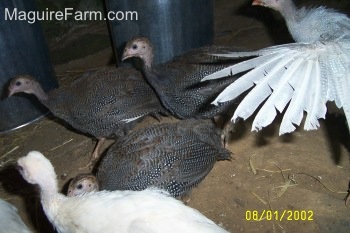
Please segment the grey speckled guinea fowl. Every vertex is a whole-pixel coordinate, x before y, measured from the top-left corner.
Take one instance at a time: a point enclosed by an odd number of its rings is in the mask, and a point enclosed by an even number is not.
[[[91,163],[99,157],[99,149],[105,138],[111,136],[122,136],[129,130],[143,117],[149,114],[156,115],[160,113],[166,114],[166,110],[162,106],[154,92],[144,80],[139,72],[133,69],[125,68],[106,67],[86,73],[80,78],[75,80],[67,85],[54,90],[48,93],[44,93],[39,83],[33,78],[29,76],[19,76],[13,79],[9,86],[9,96],[19,92],[24,92],[30,94],[34,94],[42,104],[46,106],[55,116],[64,120],[74,128],[82,132],[87,133],[99,139],[99,142],[94,150]]]
[[[181,196],[185,194],[193,187],[203,180],[210,171],[217,160],[226,160],[230,159],[230,152],[221,146],[220,130],[215,127],[211,120],[184,120],[174,123],[169,123],[151,126],[137,131],[132,132],[116,141],[110,148],[98,167],[97,178],[101,189],[114,190],[142,190],[152,186],[158,187],[167,190],[174,196]]]
[[[212,53],[223,53],[237,48],[218,46],[210,46],[197,49],[175,58],[171,61],[160,65],[153,65],[153,59],[154,53],[152,44],[147,38],[141,37],[135,37],[127,43],[123,55],[123,60],[133,57],[138,57],[142,59],[144,63],[143,70],[146,78],[153,88],[159,97],[163,105],[175,116],[181,119],[198,118],[211,118],[226,112],[231,107],[237,102],[235,100],[216,106],[210,104],[220,92],[228,85],[235,81],[239,76],[230,76],[225,79],[205,82],[201,82],[201,79],[208,75],[238,62],[209,55]]]

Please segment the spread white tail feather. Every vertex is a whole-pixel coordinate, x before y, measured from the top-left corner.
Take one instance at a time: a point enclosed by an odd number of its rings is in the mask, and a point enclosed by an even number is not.
[[[242,57],[259,56],[227,68],[207,76],[202,81],[219,78],[247,71],[243,76],[223,90],[213,102],[214,105],[234,99],[244,92],[253,87],[236,109],[232,118],[233,123],[238,117],[246,119],[250,116],[262,105],[253,122],[252,130],[258,130],[272,123],[277,114],[276,109],[281,113],[289,103],[287,110],[284,114],[280,128],[280,135],[294,131],[296,125],[300,125],[305,110],[307,114],[304,126],[305,131],[319,128],[318,119],[325,118],[327,101],[335,101],[338,107],[343,107],[349,124],[350,116],[350,103],[346,95],[350,90],[350,75],[347,74],[350,69],[350,46],[348,41],[344,40],[332,41],[308,43],[296,43],[274,46],[254,52],[235,52],[227,54],[215,54],[215,56],[238,58]]]

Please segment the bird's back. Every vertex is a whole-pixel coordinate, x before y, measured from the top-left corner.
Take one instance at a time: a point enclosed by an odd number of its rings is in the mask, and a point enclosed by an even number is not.
[[[67,121],[70,125],[79,130],[90,134],[96,137],[104,136],[108,136],[112,134],[122,134],[134,125],[132,120],[149,114],[153,114],[166,113],[166,111],[161,105],[157,97],[153,91],[143,79],[141,75],[138,71],[127,68],[119,68],[111,67],[101,69],[87,73],[80,78],[65,86],[50,93],[50,100],[46,103],[54,115]]]
[[[99,166],[97,176],[102,189],[113,190],[142,190],[148,187],[154,186],[168,190],[173,196],[181,196],[202,181],[212,168],[217,160],[230,159],[230,152],[221,147],[220,134],[213,124],[210,120],[183,120],[176,123],[171,123],[151,126],[131,133],[125,137],[117,141],[109,150]]]
[[[186,206],[181,202],[171,197],[165,192],[154,189],[140,191],[122,191],[110,192],[104,191],[92,193],[88,193],[82,196],[78,196],[66,199],[61,205],[59,209],[59,214],[57,215],[55,224],[58,228],[59,232],[71,233],[80,232],[90,233],[111,232],[118,232],[122,233],[127,232],[150,232],[154,233],[161,232],[184,232],[227,232],[195,210]]]
[[[326,8],[321,6],[321,7],[312,8],[308,9],[304,7],[299,10],[296,17],[296,21],[292,20],[287,20],[286,22],[290,32],[293,38],[296,42],[305,42],[309,43],[317,41],[332,40],[345,36],[347,36],[349,40],[350,30],[350,21],[348,17],[344,14],[335,11],[335,10]]]
[[[232,76],[219,80],[210,81],[202,83],[201,79],[208,75],[224,68],[238,62],[237,60],[232,61],[228,59],[211,56],[210,53],[221,53],[234,50],[240,50],[236,48],[222,46],[209,46],[194,50],[175,58],[171,61],[153,68],[149,71],[145,71],[148,80],[156,92],[164,106],[176,116],[181,119],[192,118],[210,118],[225,112],[229,106],[232,106],[232,102],[223,104],[215,107],[211,105],[217,94],[221,92],[225,87],[237,79],[239,76]]]

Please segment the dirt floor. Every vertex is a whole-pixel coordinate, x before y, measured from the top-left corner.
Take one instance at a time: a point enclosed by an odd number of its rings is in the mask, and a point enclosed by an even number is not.
[[[257,133],[250,131],[251,120],[238,123],[227,148],[233,152],[232,161],[219,161],[203,182],[191,192],[188,205],[197,209],[231,232],[350,232],[350,224],[349,220],[350,208],[346,207],[344,202],[349,186],[350,174],[349,153],[350,139],[343,115],[337,113],[327,114],[327,120],[321,120],[321,129],[314,131],[304,131],[300,126],[294,133],[279,137],[278,133],[279,119],[272,125]],[[66,190],[68,181],[80,172],[78,168],[87,163],[96,141],[91,138],[76,132],[63,122],[49,114],[30,125],[9,133],[0,135],[0,197],[14,204],[19,210],[21,216],[34,232],[54,232],[43,214],[35,188],[25,183],[13,166],[18,158],[33,150],[42,151],[52,162],[56,170],[62,192]],[[255,49],[274,44],[291,41],[280,18],[268,10],[250,6],[250,1],[215,0],[215,43],[240,46]],[[57,43],[51,42],[49,47],[56,62],[55,67],[58,80],[62,84],[69,82],[75,75],[79,75],[80,71],[107,65],[113,58],[113,53],[110,47],[107,26],[102,24],[87,28],[82,27],[60,38]],[[73,45],[66,38],[71,38],[74,34],[78,39],[92,33],[105,44],[90,54],[61,63],[59,57],[64,55],[58,51],[64,49],[72,53],[76,52],[66,48]],[[349,4],[343,1],[330,1],[330,5],[340,10],[349,9]],[[154,118],[147,118],[138,127],[158,122]],[[105,149],[113,142],[110,141],[105,145]],[[173,120],[164,118],[160,121],[168,121]]]

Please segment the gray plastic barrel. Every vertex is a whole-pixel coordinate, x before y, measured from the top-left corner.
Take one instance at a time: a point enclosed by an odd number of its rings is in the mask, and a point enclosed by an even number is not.
[[[176,56],[188,51],[193,48],[208,45],[213,43],[214,26],[213,23],[213,0],[106,0],[107,10],[108,12],[112,11],[117,14],[119,20],[110,20],[111,30],[114,46],[117,56],[117,60],[119,64],[126,42],[137,35],[148,37],[154,45],[156,50],[155,61],[156,64],[165,62]],[[135,20],[135,14],[129,12],[136,12],[139,20]]]
[[[40,23],[39,21],[31,24],[26,21],[15,20],[13,17],[11,21],[7,15],[7,21],[4,14],[6,7],[12,15],[14,9],[17,9],[17,12],[24,11],[36,11],[35,0],[1,0],[0,5],[0,89],[0,133],[15,129],[28,124],[43,116],[48,110],[40,104],[34,96],[15,95],[7,99],[7,90],[10,79],[20,74],[28,74],[36,77],[43,87],[46,92],[58,86],[53,74],[53,68],[48,55],[48,50]]]

